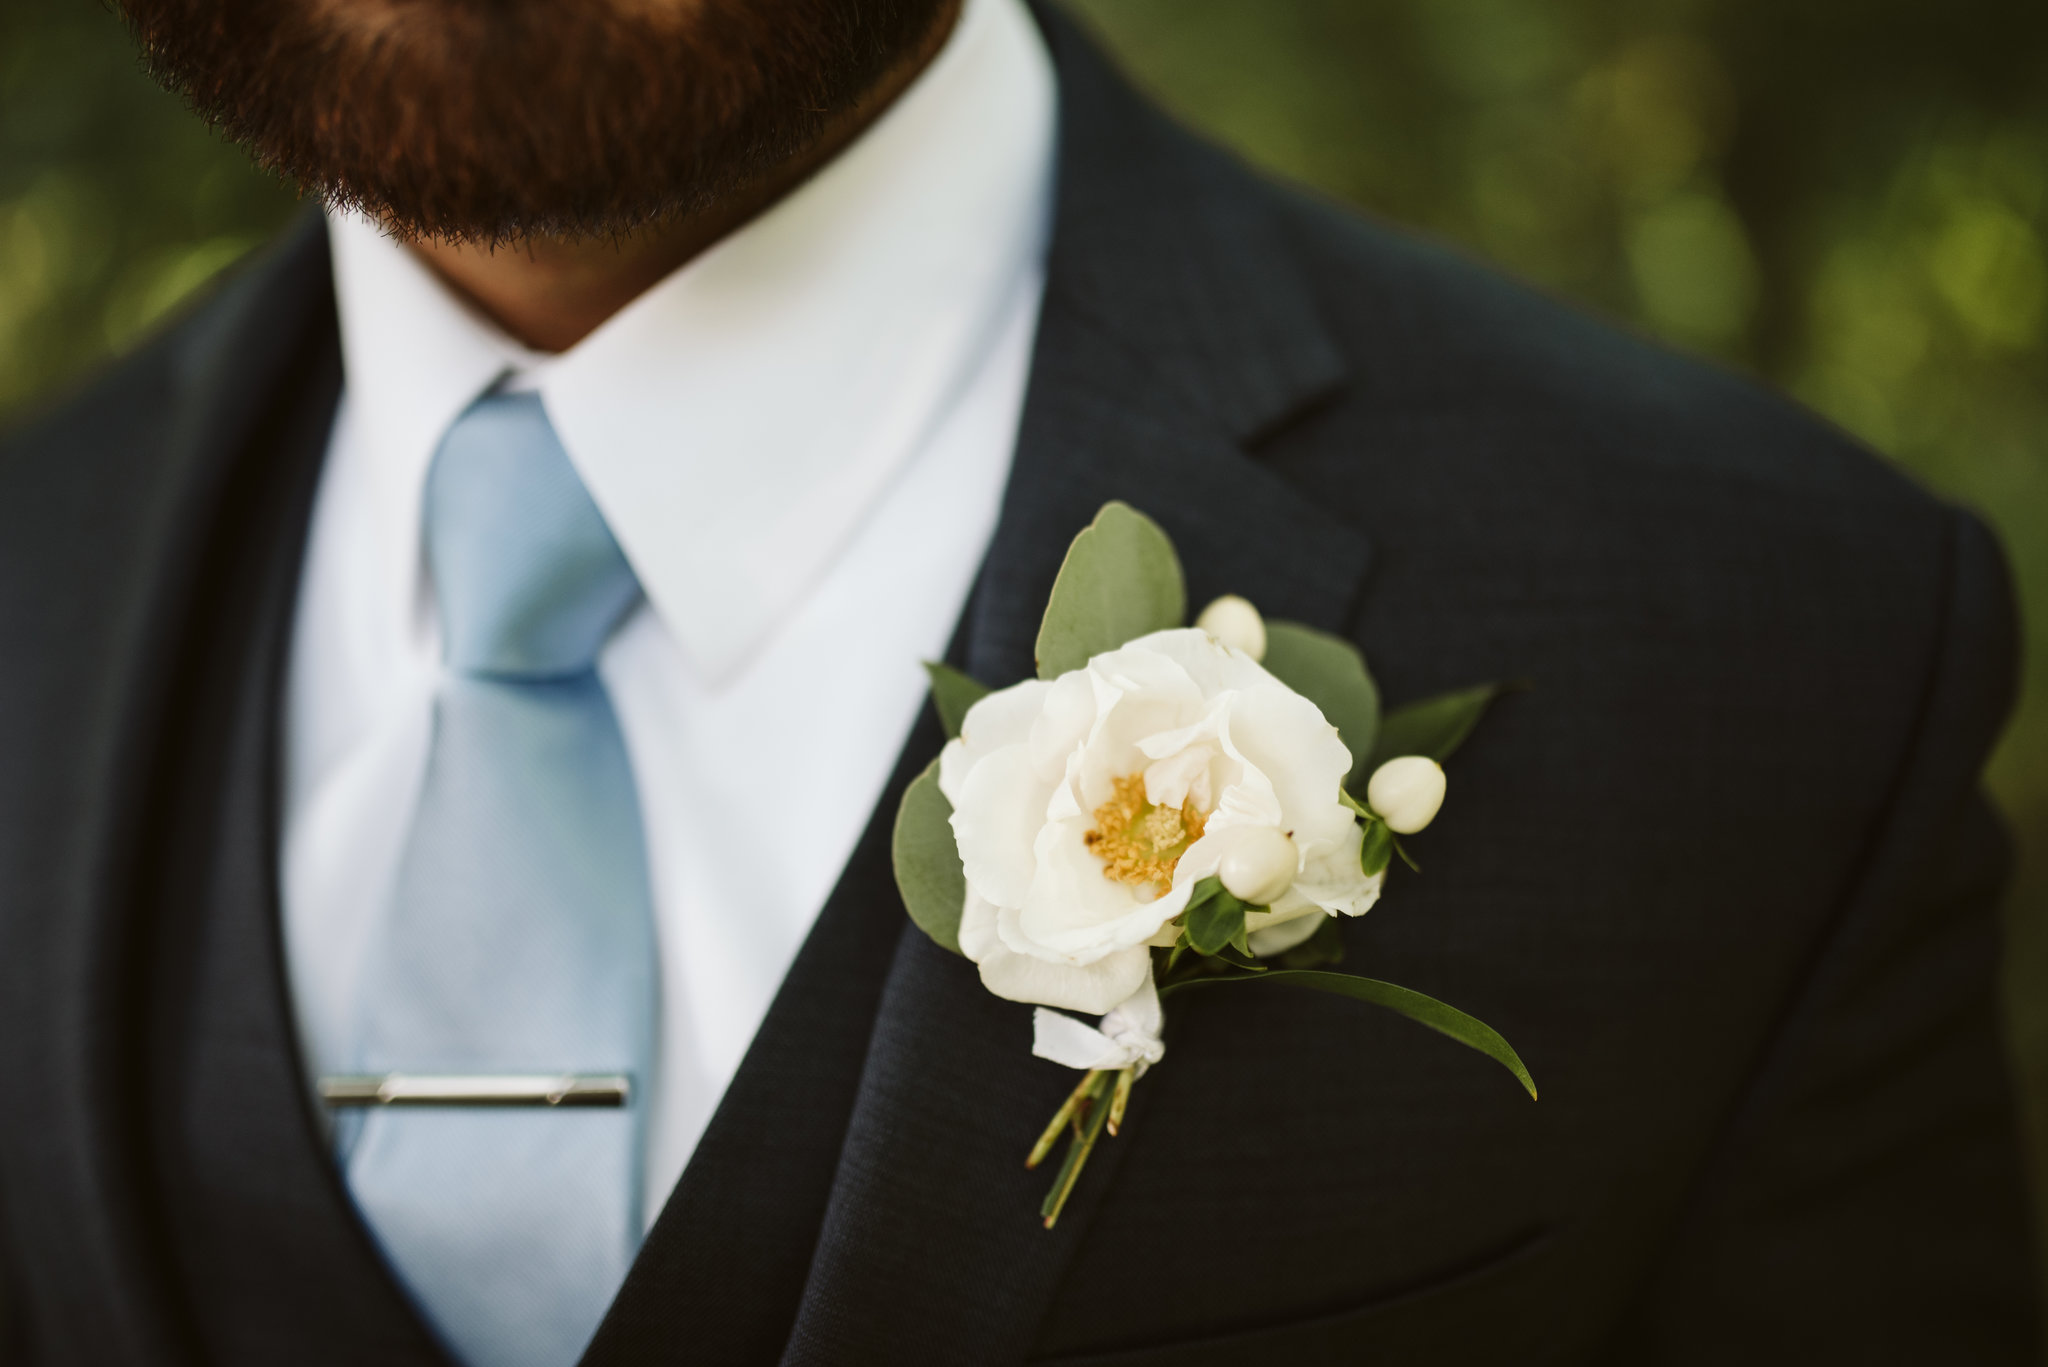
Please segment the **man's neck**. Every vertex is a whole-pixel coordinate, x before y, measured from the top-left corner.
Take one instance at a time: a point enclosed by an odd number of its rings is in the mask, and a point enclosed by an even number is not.
[[[961,3],[948,4],[924,42],[885,76],[808,151],[709,208],[633,232],[618,239],[572,240],[537,238],[497,245],[414,240],[407,245],[449,284],[524,345],[549,353],[568,349],[657,282],[779,201],[832,159],[887,110],[943,48],[959,17]]]

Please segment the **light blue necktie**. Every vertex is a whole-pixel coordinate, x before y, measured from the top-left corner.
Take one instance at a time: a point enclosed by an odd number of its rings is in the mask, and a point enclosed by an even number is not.
[[[653,923],[639,808],[621,730],[593,665],[602,643],[639,595],[639,586],[550,425],[535,394],[486,395],[450,427],[430,470],[423,520],[446,650],[429,760],[386,922],[369,949],[357,1022],[360,1072],[468,1074],[627,1073],[634,1084],[626,1109],[374,1108],[338,1132],[348,1188],[391,1266],[456,1358],[473,1367],[570,1367],[582,1353],[638,1249],[642,1113],[655,1003]]]

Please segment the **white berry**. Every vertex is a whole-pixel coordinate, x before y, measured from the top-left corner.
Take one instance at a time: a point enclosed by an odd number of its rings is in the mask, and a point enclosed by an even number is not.
[[[1247,904],[1264,907],[1278,901],[1291,887],[1298,868],[1299,858],[1295,845],[1283,831],[1271,826],[1238,827],[1228,832],[1217,871],[1225,890]]]
[[[1397,834],[1413,834],[1426,828],[1438,813],[1446,793],[1446,777],[1440,765],[1428,756],[1411,755],[1388,760],[1375,770],[1367,784],[1367,806],[1384,820],[1389,830]]]
[[[1263,619],[1257,608],[1247,600],[1235,595],[1225,595],[1212,601],[1197,618],[1195,625],[1222,645],[1239,650],[1256,661],[1262,659],[1266,648],[1266,631]]]

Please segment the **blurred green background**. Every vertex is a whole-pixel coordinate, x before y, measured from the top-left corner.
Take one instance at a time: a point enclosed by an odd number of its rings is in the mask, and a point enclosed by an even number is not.
[[[2022,707],[1991,768],[1991,781],[2022,843],[2005,977],[2016,1064],[2027,1078],[2039,1171],[2048,1172],[2048,179],[2048,6],[2033,0],[1204,0],[1074,0],[1142,83],[1179,114],[1262,164],[1389,218],[1442,234],[1542,285],[1663,338],[1754,372],[1795,395],[1996,524],[2012,558],[2031,631]],[[116,18],[92,0],[8,0],[0,9],[0,421],[130,341],[295,212],[294,195],[256,172],[143,77]]]

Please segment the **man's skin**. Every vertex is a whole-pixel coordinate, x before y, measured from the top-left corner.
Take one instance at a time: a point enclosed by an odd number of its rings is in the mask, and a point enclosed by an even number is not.
[[[857,105],[835,119],[825,136],[806,153],[703,210],[614,237],[591,239],[532,237],[511,244],[409,237],[408,244],[437,274],[520,342],[544,353],[565,351],[655,283],[761,213],[825,165],[887,109],[941,50],[959,16],[961,0],[949,0],[923,42],[894,66]]]
[[[542,0],[125,0],[121,4],[149,69],[260,163],[335,209],[360,212],[412,247],[445,281],[518,340],[542,352],[564,351],[661,279],[789,193],[861,135],[939,54],[959,19],[963,0],[594,0],[570,7]]]

